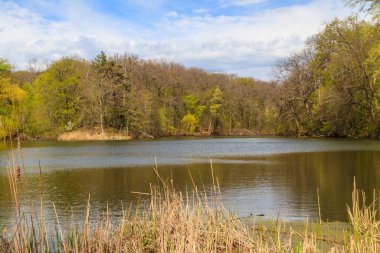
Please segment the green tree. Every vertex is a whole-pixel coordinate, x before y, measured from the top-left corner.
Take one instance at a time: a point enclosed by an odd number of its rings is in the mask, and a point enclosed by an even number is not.
[[[197,120],[195,116],[191,114],[186,114],[182,119],[181,121],[183,126],[182,128],[183,130],[185,135],[193,135],[196,128],[197,122]]]
[[[26,94],[23,90],[16,85],[11,83],[11,79],[10,75],[11,71],[11,66],[7,60],[0,58],[0,137],[3,137],[7,135],[12,134],[19,131],[20,125],[20,109],[22,102],[25,98]]]
[[[62,58],[51,65],[44,73],[40,74],[33,84],[33,88],[35,93],[35,106],[34,110],[38,110],[39,114],[34,120],[41,122],[41,127],[49,126],[50,131],[56,131],[71,130],[72,127],[78,125],[78,113],[80,110],[81,102],[81,98],[79,90],[79,86],[82,79],[82,74],[80,71],[80,67],[83,63],[79,60],[71,58]]]
[[[372,50],[377,45],[380,38],[377,30],[370,24],[363,21],[359,21],[355,18],[350,18],[346,20],[336,20],[329,24],[322,33],[316,37],[314,43],[316,50],[315,64],[319,67],[318,73],[323,81],[324,96],[321,97],[320,109],[323,114],[321,120],[327,123],[330,127],[329,131],[335,132],[339,135],[363,136],[378,135],[379,131],[379,111],[377,107],[378,95],[378,83],[374,78],[374,73],[379,66],[372,64],[367,64]]]
[[[180,64],[162,61],[143,60],[131,55],[120,55],[108,56],[103,51],[91,62],[80,59],[64,58],[54,62],[44,70],[32,62],[29,70],[13,72],[8,62],[2,61],[4,73],[11,77],[10,83],[18,85],[26,94],[26,98],[22,100],[19,116],[19,129],[32,136],[53,137],[61,132],[73,128],[100,129],[103,134],[106,129],[130,132],[134,136],[160,136],[178,133],[181,128],[183,133],[192,134],[196,131],[214,133],[233,133],[235,129],[252,131],[270,129],[273,124],[267,122],[268,114],[275,115],[272,111],[273,105],[272,99],[275,86],[249,78],[240,78],[232,75],[208,73],[204,70],[193,68],[186,68]],[[195,117],[195,121],[188,117],[183,117],[189,114]],[[4,112],[7,107],[2,106]]]
[[[6,59],[2,58],[0,58],[0,76],[1,76],[5,77],[4,76],[9,74],[12,68],[8,61]]]
[[[186,108],[189,113],[193,114],[199,119],[202,115],[204,111],[206,108],[206,106],[200,104],[200,103],[199,99],[195,96],[191,94],[190,94],[183,96],[183,100],[185,104]]]
[[[209,134],[211,134],[213,130],[213,126],[220,115],[220,109],[222,106],[223,93],[222,92],[219,87],[218,85],[214,90],[211,97],[209,110],[210,112],[210,121],[208,131]]]

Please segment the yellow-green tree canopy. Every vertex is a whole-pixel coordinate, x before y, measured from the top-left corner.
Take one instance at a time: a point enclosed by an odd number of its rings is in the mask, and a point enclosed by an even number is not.
[[[22,102],[26,95],[25,91],[20,88],[16,85],[12,84],[9,74],[11,69],[11,67],[5,59],[0,59],[0,137],[11,134],[17,130],[19,121],[19,108]]]
[[[193,135],[196,128],[197,122],[197,120],[195,116],[191,114],[188,114],[184,116],[181,121],[183,125],[183,130],[185,135]]]
[[[3,75],[9,73],[11,69],[11,66],[7,60],[3,58],[0,58],[0,75]]]
[[[35,96],[35,109],[40,111],[39,118],[34,120],[45,122],[45,125],[51,128],[66,128],[76,124],[80,105],[80,97],[78,89],[80,84],[82,75],[81,70],[83,63],[82,61],[72,58],[63,58],[53,63],[44,73],[43,73],[36,79],[33,85]]]

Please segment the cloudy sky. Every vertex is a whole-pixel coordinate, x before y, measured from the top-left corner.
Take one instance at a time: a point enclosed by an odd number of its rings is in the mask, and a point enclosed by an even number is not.
[[[6,58],[19,69],[25,68],[30,59],[35,58],[46,62],[65,56],[76,56],[91,59],[102,50],[108,54],[121,53],[131,53],[147,59],[164,59],[181,63],[187,66],[204,68],[209,71],[231,73],[263,79],[271,79],[271,67],[279,60],[302,48],[303,44],[308,37],[320,31],[324,25],[335,17],[344,17],[352,14],[352,10],[345,7],[341,0],[178,0],[34,0],[22,0],[6,1],[0,0],[0,57]]]

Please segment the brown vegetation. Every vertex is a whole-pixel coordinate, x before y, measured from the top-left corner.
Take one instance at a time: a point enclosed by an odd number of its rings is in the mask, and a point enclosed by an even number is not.
[[[92,130],[84,131],[86,130],[77,130],[75,131],[65,132],[58,135],[57,140],[62,141],[81,141],[102,140],[130,140],[131,138],[132,137],[123,134],[112,132],[106,132],[108,131],[102,132],[104,133],[98,131]]]

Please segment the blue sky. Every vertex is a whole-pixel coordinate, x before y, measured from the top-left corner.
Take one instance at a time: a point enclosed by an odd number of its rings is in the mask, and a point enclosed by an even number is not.
[[[5,57],[19,69],[25,68],[30,60],[35,58],[40,60],[41,65],[64,56],[78,56],[91,60],[101,49],[109,54],[120,53],[131,53],[147,59],[162,59],[178,62],[190,67],[200,67],[212,72],[225,72],[267,80],[271,78],[271,69],[275,63],[301,49],[306,39],[321,30],[325,24],[335,17],[343,18],[353,13],[339,0],[204,0],[184,0],[180,1],[166,0],[113,0],[109,1],[91,0],[24,0],[6,1],[0,0],[0,57]]]

